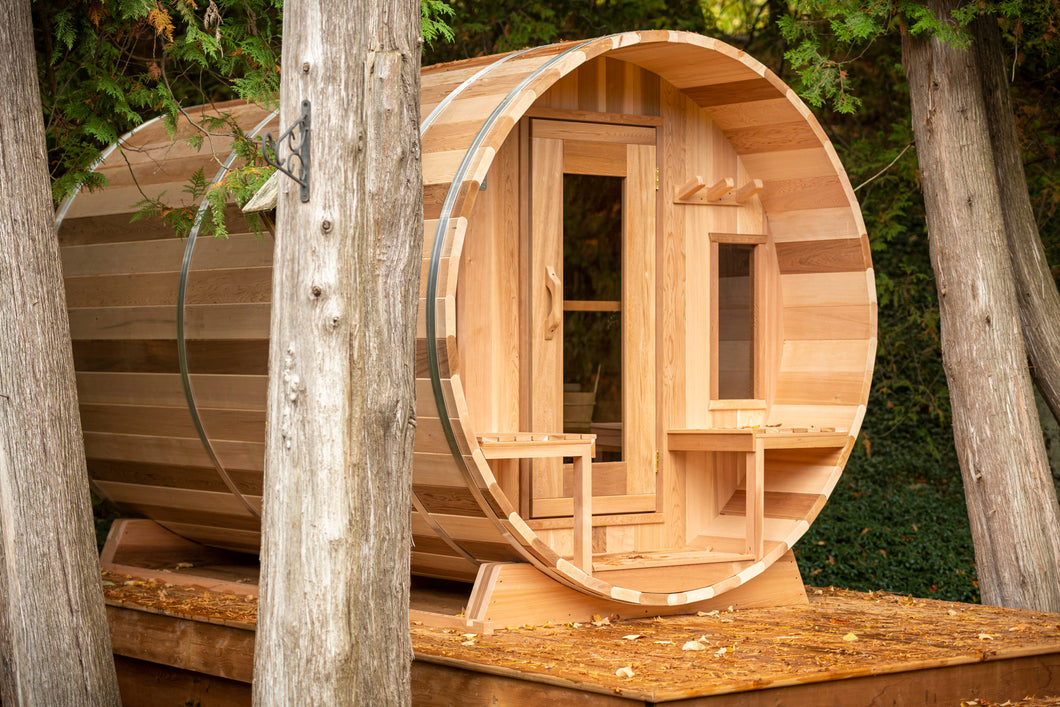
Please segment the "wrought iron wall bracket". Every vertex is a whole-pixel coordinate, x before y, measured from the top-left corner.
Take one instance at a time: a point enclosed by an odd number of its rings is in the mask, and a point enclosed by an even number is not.
[[[303,100],[301,104],[301,117],[282,134],[278,141],[274,141],[270,133],[266,133],[262,140],[262,152],[265,160],[298,183],[301,187],[300,196],[302,202],[309,202],[310,169],[311,105],[309,100]],[[286,158],[280,159],[279,147],[285,143],[289,153]],[[270,156],[270,151],[277,156],[275,161]],[[297,159],[297,165],[293,164]]]

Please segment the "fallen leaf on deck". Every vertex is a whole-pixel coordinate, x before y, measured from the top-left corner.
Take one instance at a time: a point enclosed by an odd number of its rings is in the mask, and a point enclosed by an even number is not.
[[[995,638],[991,635],[986,633],[982,633],[978,634],[978,639],[981,640],[992,640]]]
[[[475,642],[472,640],[468,640],[463,642],[459,645],[466,646],[474,646]]]
[[[699,651],[704,650],[703,645],[697,641],[687,641],[682,647],[682,651]]]
[[[716,616],[720,613],[717,609],[709,612],[697,612],[697,616],[702,617],[712,616]]]
[[[729,652],[729,648],[727,647],[721,647],[713,654],[716,656],[722,656]]]
[[[628,666],[617,669],[615,674],[619,677],[632,678],[634,674],[633,670]]]
[[[592,625],[598,627],[611,624],[610,617],[605,617],[601,618],[595,615],[594,614],[592,622],[591,620]]]
[[[622,637],[623,639],[628,640],[635,640],[642,637],[642,635],[640,634],[630,634]]]
[[[848,632],[847,634],[842,637],[844,641],[848,641],[849,642],[858,640],[857,635],[852,632]]]

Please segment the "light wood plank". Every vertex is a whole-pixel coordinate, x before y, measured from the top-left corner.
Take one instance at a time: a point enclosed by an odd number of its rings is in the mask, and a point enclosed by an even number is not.
[[[144,405],[152,404],[167,406],[186,407],[187,403],[182,383],[179,374],[97,372],[81,371],[77,373],[78,395],[80,403]],[[265,375],[210,375],[192,374],[191,381],[197,404],[205,408],[227,407],[235,409],[265,411],[267,379]]]
[[[655,128],[623,125],[543,120],[532,120],[531,127],[532,134],[535,139],[553,139],[594,142],[606,142],[626,145],[635,144],[654,146],[656,141]]]
[[[864,304],[872,301],[864,271],[849,272],[780,275],[780,283],[785,307],[811,307]]]
[[[202,467],[212,467],[213,463],[204,450],[201,441],[197,439],[173,438],[89,432],[84,433],[86,456],[93,458],[164,464],[186,464]],[[264,462],[264,445],[257,443],[220,441],[213,445],[215,450],[223,465],[228,468],[262,471]]]
[[[129,307],[72,309],[69,313],[72,339],[77,340],[150,339],[176,339],[176,311],[174,306],[137,306]],[[189,339],[268,339],[270,304],[235,304],[193,305],[185,308],[185,336]]]

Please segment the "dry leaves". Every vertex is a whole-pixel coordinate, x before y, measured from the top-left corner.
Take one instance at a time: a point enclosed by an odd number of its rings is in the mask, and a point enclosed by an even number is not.
[[[615,671],[615,675],[619,677],[630,678],[634,677],[634,673],[631,667],[627,666],[626,667],[622,667]]]

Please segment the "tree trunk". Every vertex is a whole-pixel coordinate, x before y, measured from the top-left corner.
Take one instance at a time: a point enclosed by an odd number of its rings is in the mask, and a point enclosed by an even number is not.
[[[1031,375],[1054,417],[1060,419],[1060,295],[1046,258],[1030,201],[1007,77],[1003,60],[999,27],[993,15],[982,15],[973,23],[974,51],[981,81],[1009,251],[1012,263],[1025,347],[1031,364]]]
[[[254,695],[255,704],[408,704],[411,651],[408,620],[411,538],[409,509],[415,411],[415,342],[422,241],[422,189],[418,129],[420,4],[415,0],[381,0],[353,4],[344,0],[287,0],[284,13],[281,103],[283,129],[298,119],[303,99],[312,102],[310,200],[301,203],[297,184],[281,176],[274,266],[263,528],[261,600],[256,649]]]
[[[47,166],[44,132],[28,0],[13,3],[0,26],[0,65],[4,66],[3,99],[0,103],[0,270],[0,697],[5,705],[116,705],[120,703],[104,606],[88,488],[65,299]]]
[[[923,40],[907,35],[903,39],[903,64],[909,80],[913,123],[924,192],[932,263],[939,293],[943,357],[952,402],[955,443],[962,471],[983,603],[1060,612],[1060,510],[1052,487],[1020,331],[1019,311],[1005,236],[1005,227],[985,109],[974,54],[935,39]],[[929,0],[929,9],[944,18],[960,4],[955,0]]]

